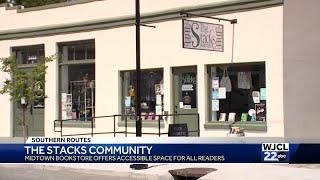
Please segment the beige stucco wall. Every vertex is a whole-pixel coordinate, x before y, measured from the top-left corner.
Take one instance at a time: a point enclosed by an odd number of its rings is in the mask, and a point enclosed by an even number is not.
[[[12,136],[12,123],[11,118],[12,114],[11,109],[10,97],[8,94],[2,95],[0,93],[0,137],[8,137]],[[0,46],[0,51],[1,57],[7,57],[10,55],[10,51],[11,50],[7,49],[7,45],[1,43]],[[5,79],[9,77],[9,75],[5,73],[0,70],[0,88],[2,87],[2,83]]]
[[[99,19],[121,17],[131,15],[135,13],[135,1],[129,0],[101,0],[103,1],[98,1],[70,6],[49,9],[38,11],[34,11],[19,13],[15,10],[7,10],[6,11],[4,7],[0,7],[0,20],[1,18],[0,30],[4,30],[24,28],[31,28],[40,26],[44,26],[58,24],[72,23]],[[145,0],[140,0],[141,8],[141,13],[146,13],[165,10],[169,9],[176,8],[183,6],[197,6],[214,2],[210,0],[161,0],[161,3],[155,3],[155,1]],[[230,1],[232,0],[215,0],[217,3]]]
[[[320,15],[318,8],[320,4],[320,1],[314,0],[310,0],[306,2],[297,0],[291,0],[289,1],[285,1],[284,16],[285,21],[284,26],[284,71],[284,96],[285,134],[286,137],[302,140],[314,140],[318,142],[320,137],[319,128],[320,124],[319,117],[319,107],[318,102],[320,98],[320,86],[319,71],[320,63],[319,59],[320,53],[319,48],[320,36],[319,38],[320,24],[318,20]]]
[[[270,8],[230,14],[220,16],[226,18],[237,18],[239,23],[235,25],[235,40],[234,63],[266,61],[267,109],[267,118],[268,132],[247,132],[245,136],[267,136],[280,137],[284,135],[283,122],[283,70],[282,39],[283,35],[282,20],[282,6]],[[193,65],[197,66],[198,74],[198,111],[200,115],[200,122],[201,136],[226,136],[227,130],[204,130],[204,124],[207,120],[207,100],[206,65],[213,64],[230,63],[231,57],[232,24],[224,22],[224,52],[218,52],[184,49],[182,47],[181,20],[156,23],[157,29],[141,27],[141,68],[164,68],[164,110],[172,113],[171,72],[172,67]],[[124,70],[130,70],[135,68],[135,27],[123,27],[114,29],[68,34],[56,35],[44,37],[30,38],[0,41],[0,56],[5,57],[9,55],[9,47],[36,44],[45,44],[45,55],[51,55],[57,52],[57,43],[61,42],[88,39],[95,39],[96,47],[96,115],[100,116],[120,113],[119,71]],[[60,135],[53,132],[53,120],[58,117],[58,69],[57,62],[50,62],[46,79],[46,93],[48,97],[45,103],[45,136],[53,136]],[[10,124],[10,103],[7,96],[0,96],[1,103],[0,116],[0,136],[11,136],[11,131],[8,127],[12,128]],[[109,131],[113,129],[113,119],[105,118],[97,121],[95,131]],[[91,131],[86,129],[69,128],[66,132],[78,133]],[[212,20],[197,18],[195,20],[218,23]],[[147,128],[142,131],[156,131],[156,128]],[[52,21],[40,20],[39,24],[47,23]],[[51,22],[61,22],[58,17]],[[134,131],[134,127],[128,130]],[[101,1],[95,3],[105,3]]]

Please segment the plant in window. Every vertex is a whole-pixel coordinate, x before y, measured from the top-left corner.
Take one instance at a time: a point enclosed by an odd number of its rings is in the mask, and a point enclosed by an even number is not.
[[[11,75],[11,78],[6,78],[2,84],[0,88],[0,94],[10,94],[12,102],[16,102],[21,105],[22,113],[22,120],[19,120],[19,124],[23,127],[23,135],[25,139],[28,135],[27,134],[26,113],[27,108],[35,103],[41,102],[46,97],[43,90],[45,82],[45,76],[47,68],[46,63],[53,61],[56,56],[45,57],[40,59],[35,67],[28,71],[24,71],[19,68],[17,62],[16,57],[12,56],[11,57],[0,59],[0,65],[1,71],[2,71]]]

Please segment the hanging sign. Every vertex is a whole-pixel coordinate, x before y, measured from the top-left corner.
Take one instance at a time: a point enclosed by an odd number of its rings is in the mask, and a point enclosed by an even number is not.
[[[203,22],[187,20],[183,19],[183,48],[194,49],[205,50],[218,51],[223,52],[223,25],[219,24],[205,23]]]

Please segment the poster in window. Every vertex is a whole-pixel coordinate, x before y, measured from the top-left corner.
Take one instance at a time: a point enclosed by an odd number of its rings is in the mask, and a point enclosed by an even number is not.
[[[162,115],[162,106],[161,105],[157,105],[156,108],[156,115]]]
[[[266,88],[260,88],[260,100],[266,100]]]
[[[72,94],[66,94],[66,103],[68,104],[72,104]]]
[[[162,105],[162,95],[156,95],[156,105]]]
[[[72,119],[72,95],[70,94],[65,93],[61,93],[61,116],[62,120],[71,119]]]
[[[192,92],[184,91],[183,90],[182,100],[184,108],[185,109],[189,109],[189,107],[190,105],[190,109],[192,108],[196,108],[195,96],[194,95]],[[186,108],[187,106],[188,108]]]
[[[192,109],[193,108],[196,108],[196,101],[197,103],[196,94],[196,73],[183,73],[180,81],[181,99],[184,105],[190,105]]]
[[[179,102],[179,107],[181,110],[184,106],[183,102]]]
[[[191,109],[191,105],[184,105],[184,107],[182,108],[187,109]]]
[[[260,92],[258,91],[252,91],[252,94],[253,102],[257,104],[258,103],[260,103]]]
[[[192,97],[190,96],[188,92],[185,92],[183,96],[183,104],[186,105],[190,105],[192,101]]]
[[[219,87],[219,77],[213,77],[212,80],[212,88],[214,89],[218,89]]]
[[[266,121],[266,108],[265,104],[257,104],[255,105],[256,113],[256,121]]]
[[[182,91],[194,91],[193,86],[193,84],[183,84],[182,87]]]
[[[212,99],[219,99],[219,97],[218,90],[214,89],[212,92]]]
[[[130,107],[131,105],[131,96],[126,96],[125,99],[125,107]]]
[[[212,111],[219,111],[219,100],[212,100]]]
[[[158,95],[162,95],[163,93],[163,84],[155,84],[155,94]]]
[[[220,87],[218,90],[218,95],[219,99],[226,99],[226,88],[224,87]]]

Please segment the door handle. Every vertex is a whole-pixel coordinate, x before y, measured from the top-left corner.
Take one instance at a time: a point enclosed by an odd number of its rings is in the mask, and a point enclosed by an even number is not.
[[[174,114],[175,114],[179,113],[177,111],[178,107],[179,106],[175,105],[175,109]]]

